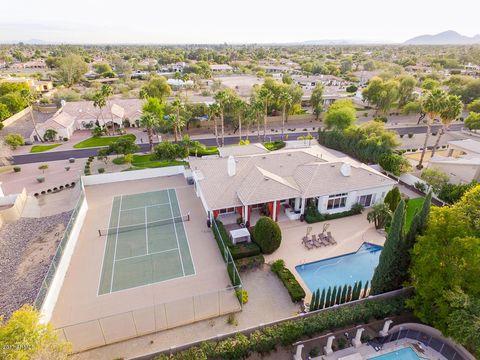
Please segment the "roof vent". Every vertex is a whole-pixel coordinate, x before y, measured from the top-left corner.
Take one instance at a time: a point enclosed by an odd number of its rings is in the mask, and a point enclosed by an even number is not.
[[[346,177],[349,177],[351,174],[351,165],[346,163],[343,163],[340,169],[341,174]]]
[[[233,156],[229,156],[227,162],[227,171],[229,176],[231,177],[236,175],[236,164],[235,160]]]

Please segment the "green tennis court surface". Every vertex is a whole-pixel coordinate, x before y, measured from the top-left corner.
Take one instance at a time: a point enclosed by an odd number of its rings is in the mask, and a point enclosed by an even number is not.
[[[182,216],[175,189],[169,189],[160,191],[114,197],[108,229],[99,230],[99,234],[106,236],[105,251],[99,289],[99,295],[140,286],[191,275],[195,273],[183,220],[187,220],[187,216]]]

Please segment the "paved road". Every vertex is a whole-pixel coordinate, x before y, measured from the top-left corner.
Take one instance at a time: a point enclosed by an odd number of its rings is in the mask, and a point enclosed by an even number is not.
[[[86,158],[90,156],[96,156],[98,152],[98,148],[87,148],[85,149],[56,151],[18,155],[13,156],[14,163],[18,165],[23,164],[39,162],[44,162],[60,160],[65,160],[71,158]],[[413,127],[403,127],[392,129],[396,131],[400,134],[405,134],[412,133],[416,134],[425,133],[427,127],[423,126],[415,126]],[[215,138],[208,137],[210,138],[196,139],[206,146],[211,146],[216,145]],[[236,136],[225,138],[225,145],[237,144],[240,139]],[[307,135],[307,132],[296,132],[294,133],[288,133],[289,139],[295,139],[299,136]],[[267,135],[268,141],[279,140],[281,139],[281,134]],[[453,124],[450,128],[451,131],[460,131],[464,124]],[[139,152],[147,152],[149,149],[149,144],[139,144],[140,148]],[[253,143],[258,142],[257,136],[250,136],[250,141]],[[441,125],[435,125],[431,128],[438,131]]]

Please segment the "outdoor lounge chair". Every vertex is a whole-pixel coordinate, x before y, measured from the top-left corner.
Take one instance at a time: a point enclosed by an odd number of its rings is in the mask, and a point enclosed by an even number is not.
[[[314,248],[314,246],[311,241],[307,236],[304,236],[302,240],[303,245],[309,250],[310,250]]]
[[[321,233],[318,235],[320,243],[324,245],[322,246],[328,246],[332,244],[328,241],[328,240],[325,234],[323,233]]]
[[[328,241],[332,244],[337,244],[337,243],[333,237],[331,233],[332,232],[327,232],[327,237]]]
[[[313,234],[312,237],[312,241],[311,241],[316,248],[320,247],[324,245],[323,243],[317,240],[317,235]]]

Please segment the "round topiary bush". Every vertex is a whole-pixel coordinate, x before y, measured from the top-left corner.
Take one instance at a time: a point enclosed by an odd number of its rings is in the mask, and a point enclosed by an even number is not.
[[[254,237],[255,241],[259,246],[264,254],[271,254],[280,247],[281,241],[281,232],[280,228],[277,223],[268,217],[261,217],[257,222],[254,228]]]

